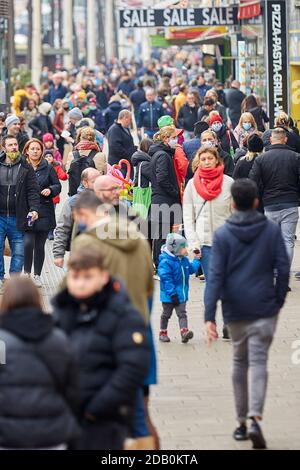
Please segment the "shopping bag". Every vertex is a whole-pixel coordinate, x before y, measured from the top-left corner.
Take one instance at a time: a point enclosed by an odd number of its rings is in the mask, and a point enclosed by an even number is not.
[[[143,162],[139,166],[138,182],[138,186],[133,188],[133,208],[135,213],[140,217],[147,220],[149,209],[151,205],[152,190],[151,186],[144,188],[141,187],[141,169]]]

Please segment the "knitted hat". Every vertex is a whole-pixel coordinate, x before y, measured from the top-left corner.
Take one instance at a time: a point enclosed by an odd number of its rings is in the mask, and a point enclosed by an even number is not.
[[[44,133],[42,140],[44,145],[47,142],[53,142],[54,140],[54,138],[52,134],[50,133],[46,133],[45,135]]]
[[[7,117],[5,121],[5,125],[7,128],[8,129],[13,125],[19,123],[20,123],[20,121],[18,117],[16,115],[12,114]]]
[[[210,122],[210,126],[211,125],[216,122],[224,123],[223,122],[222,117],[219,115],[213,115],[210,119],[209,124]]]
[[[187,240],[182,236],[178,234],[174,233],[169,233],[167,236],[166,242],[166,246],[169,252],[175,255],[176,256],[180,256],[181,252],[182,249],[187,247]]]
[[[160,129],[167,126],[174,126],[174,120],[171,116],[167,115],[160,117],[157,122],[159,129]]]
[[[38,110],[40,114],[45,115],[49,114],[52,108],[52,106],[51,104],[47,102],[44,102],[39,105]]]
[[[254,133],[248,137],[248,148],[250,152],[261,153],[263,150],[264,145],[262,140],[258,135]]]
[[[83,118],[83,114],[82,113],[78,107],[76,107],[74,108],[68,112],[68,118],[70,119],[74,119],[78,121],[82,119]]]

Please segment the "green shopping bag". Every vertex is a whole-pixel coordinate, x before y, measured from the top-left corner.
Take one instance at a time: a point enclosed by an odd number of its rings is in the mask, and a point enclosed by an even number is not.
[[[133,188],[133,208],[137,215],[144,219],[147,219],[149,210],[151,203],[152,190],[151,186],[144,188],[141,187],[141,169],[143,162],[142,162],[139,167],[138,182],[138,186]]]

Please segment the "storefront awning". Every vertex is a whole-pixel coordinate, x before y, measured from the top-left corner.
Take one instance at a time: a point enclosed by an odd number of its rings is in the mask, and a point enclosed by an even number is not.
[[[259,16],[261,13],[261,4],[260,0],[240,0],[240,4],[238,16],[238,19],[242,20],[244,19],[248,19]]]

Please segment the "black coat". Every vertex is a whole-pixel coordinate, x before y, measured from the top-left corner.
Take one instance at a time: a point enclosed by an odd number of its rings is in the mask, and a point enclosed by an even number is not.
[[[233,129],[237,126],[241,115],[241,105],[246,95],[238,89],[236,88],[231,88],[225,91],[226,100],[229,110],[228,114],[230,119],[231,120]]]
[[[6,344],[6,364],[0,366],[0,447],[11,448],[38,448],[54,446],[64,443],[68,443],[78,435],[78,427],[73,414],[76,410],[77,402],[77,375],[75,365],[68,342],[63,332],[53,327],[52,317],[32,308],[21,308],[0,316],[0,340]]]
[[[227,127],[228,126],[223,125],[221,129],[217,134],[221,148],[227,153],[230,154],[230,141],[229,137],[228,132],[230,133],[231,143],[234,150],[235,150],[240,147],[239,146],[234,135]]]
[[[161,141],[152,145],[149,150],[149,154],[151,157],[151,173],[152,195],[152,205],[157,205],[166,204],[171,207],[174,204],[180,204],[180,196],[179,189],[174,166],[174,156],[175,150],[170,147],[165,145]]]
[[[257,127],[258,131],[263,132],[266,130],[265,127],[265,123],[267,123],[269,122],[269,118],[261,106],[257,106],[257,107],[250,109],[249,111],[253,116],[257,125]]]
[[[33,136],[31,137],[41,140],[44,134],[49,133],[53,135],[54,137],[54,130],[49,116],[39,114],[29,122],[29,126],[33,131]]]
[[[285,145],[278,144],[269,146],[267,151],[260,156],[256,157],[251,171],[249,177],[255,181],[259,187],[261,196],[265,207],[275,204],[288,204],[292,207],[297,207],[300,188],[300,155]]]
[[[47,197],[40,194],[40,200],[39,217],[37,221],[35,222],[31,228],[29,227],[25,230],[42,231],[46,231],[53,230],[56,226],[55,211],[53,201],[53,197],[57,196],[61,191],[61,184],[58,178],[53,166],[43,159],[40,163],[35,172],[35,175],[40,188],[39,192],[43,191],[43,190],[48,188],[51,190],[51,194]]]
[[[189,132],[193,132],[195,123],[198,121],[198,106],[192,107],[191,107],[187,104],[186,104],[181,107],[179,111],[177,120],[178,124],[178,127],[183,129]]]
[[[16,198],[16,212],[17,230],[24,231],[28,227],[27,222],[27,216],[29,212],[34,211],[39,213],[40,207],[40,192],[39,188],[34,171],[30,165],[26,161],[24,157],[21,157],[20,162],[20,169],[18,173],[15,196]],[[0,156],[0,161],[5,161],[6,156],[3,152]]]
[[[127,424],[131,423],[137,389],[141,387],[149,367],[150,355],[147,334],[147,328],[141,316],[134,308],[129,300],[124,288],[119,282],[112,279],[104,289],[86,301],[79,302],[70,295],[66,289],[57,294],[53,300],[54,314],[60,326],[70,339],[79,368],[80,378],[80,413],[83,418],[85,412],[92,415],[98,420],[107,420]]]
[[[109,149],[108,163],[111,165],[119,163],[120,159],[125,159],[131,162],[131,158],[133,154],[137,149],[134,143],[130,130],[125,130],[121,124],[115,122],[110,128],[107,134],[108,143]]]
[[[143,188],[147,188],[151,182],[151,156],[146,153],[140,150],[137,150],[132,156],[131,160],[133,167],[135,167],[136,171],[135,175],[134,186],[138,186],[138,183],[139,171],[141,167],[141,187]]]

